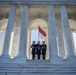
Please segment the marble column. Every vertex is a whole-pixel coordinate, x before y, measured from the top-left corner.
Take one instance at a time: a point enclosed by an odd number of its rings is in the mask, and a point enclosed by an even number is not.
[[[10,63],[11,61],[10,57],[8,53],[9,53],[9,47],[11,35],[11,33],[13,30],[14,22],[16,14],[16,6],[15,5],[11,5],[10,10],[10,14],[9,15],[7,27],[5,37],[3,49],[3,52],[0,58],[0,63],[4,64],[5,63]]]
[[[68,51],[69,56],[74,56],[73,49],[72,41],[70,29],[68,19],[67,11],[65,6],[61,6],[60,10],[61,12],[61,19],[63,31],[65,44],[66,44],[66,47]]]
[[[16,62],[21,63],[26,63],[27,58],[26,57],[26,51],[27,41],[27,37],[28,23],[28,6],[26,5],[23,6],[22,16],[21,25],[20,34],[20,38],[19,49],[19,53],[17,57],[20,59]]]
[[[5,62],[3,63],[7,62],[7,60],[9,57],[8,53],[10,40],[11,34],[11,33],[13,30],[14,22],[16,14],[16,6],[15,5],[11,5],[10,12],[8,20],[8,23],[5,37],[4,45],[3,49],[3,53],[1,57],[3,61],[4,59]]]
[[[57,43],[56,36],[57,38],[56,33],[56,20],[55,15],[54,6],[51,6],[50,4],[49,9],[49,28],[48,26],[49,32],[49,45],[50,49],[49,47],[50,51],[50,62],[56,63],[58,55],[57,48]]]

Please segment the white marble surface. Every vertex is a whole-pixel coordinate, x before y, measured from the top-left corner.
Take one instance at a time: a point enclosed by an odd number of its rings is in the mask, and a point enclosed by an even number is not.
[[[49,43],[50,49],[49,47],[50,51],[50,62],[52,58],[53,57],[55,56],[53,55],[58,56],[57,47],[56,34],[56,20],[55,15],[54,6],[51,6],[50,4],[49,8],[48,12],[49,10]]]
[[[64,34],[64,36],[67,48],[68,54],[68,56],[74,56],[73,50],[72,39],[70,29],[68,19],[67,11],[65,6],[61,6],[61,10],[60,8],[61,12],[61,18],[62,26]]]
[[[13,30],[14,23],[16,11],[16,6],[14,5],[12,5],[10,9],[10,11],[8,23],[6,32],[4,44],[2,57],[3,56],[8,56],[9,45],[10,41],[11,33]]]
[[[19,49],[19,53],[17,57],[20,57],[18,58],[21,63],[26,62],[27,58],[26,60],[26,52],[27,40],[27,36],[28,24],[28,7],[29,6],[25,5],[24,4],[22,14],[21,27],[20,32],[20,36]],[[21,58],[21,59],[20,60],[20,58]]]

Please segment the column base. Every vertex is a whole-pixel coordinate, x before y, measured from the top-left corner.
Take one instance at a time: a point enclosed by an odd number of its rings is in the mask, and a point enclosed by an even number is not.
[[[13,59],[13,63],[26,63],[26,61],[27,61],[25,56],[18,56]]]
[[[11,61],[11,57],[10,59],[9,55],[4,55],[0,56],[0,63],[10,63]]]
[[[57,57],[53,56],[50,58],[50,64],[75,64],[76,60],[75,61],[76,57],[75,56],[69,57],[66,59],[62,59],[61,57]]]
[[[61,57],[55,56],[51,56],[50,61],[51,64],[56,64],[63,63],[63,59]]]
[[[25,56],[18,56],[13,59],[12,59],[8,56],[4,57],[6,56],[1,56],[0,59],[0,63],[4,64],[2,63],[6,64],[4,63],[26,63],[26,59]]]

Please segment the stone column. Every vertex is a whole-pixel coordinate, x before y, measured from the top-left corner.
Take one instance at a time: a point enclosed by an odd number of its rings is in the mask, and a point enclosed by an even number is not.
[[[56,34],[56,20],[55,15],[54,6],[51,6],[50,4],[49,9],[49,28],[48,26],[49,32],[49,45],[50,49],[49,47],[50,51],[50,62],[57,63],[55,62],[59,59],[57,59],[58,56],[57,47]]]
[[[16,20],[13,31],[14,34],[13,35],[12,49],[11,53],[12,59],[14,58],[18,55],[19,45],[20,33],[20,20],[16,19]]]
[[[14,23],[16,12],[16,6],[15,5],[11,5],[9,17],[8,22],[6,33],[5,38],[3,50],[3,53],[1,57],[3,61],[4,59],[5,62],[3,63],[7,62],[8,57],[9,59],[8,53],[10,40],[12,30],[13,30]],[[0,62],[1,62],[1,61],[0,60]]]
[[[67,10],[66,12],[66,7],[65,6],[61,6],[61,10],[60,8],[61,12],[61,19],[63,31],[65,44],[66,44],[66,47],[68,51],[69,56],[73,56],[74,55],[73,50],[72,40],[71,35],[69,24],[68,19]]]
[[[23,6],[22,16],[21,25],[20,38],[19,49],[19,53],[17,57],[18,57],[18,58],[17,62],[20,63],[26,63],[26,52],[27,40],[27,36],[28,22],[28,6],[26,5]]]

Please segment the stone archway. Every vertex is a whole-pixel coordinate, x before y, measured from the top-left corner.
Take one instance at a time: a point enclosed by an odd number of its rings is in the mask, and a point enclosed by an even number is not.
[[[27,59],[31,59],[31,50],[30,48],[32,41],[36,41],[37,44],[37,41],[38,41],[38,35],[37,35],[38,31],[37,30],[38,30],[38,26],[40,26],[46,32],[47,35],[44,39],[45,42],[46,42],[47,46],[46,58],[48,60],[49,59],[49,44],[48,44],[48,24],[47,24],[47,21],[43,19],[40,19],[38,18],[38,19],[32,20],[29,25],[29,28],[28,28],[28,37],[27,37],[28,38],[28,41],[27,41],[27,52],[26,52],[27,54],[26,55],[27,55]],[[35,34],[35,37],[32,35]],[[40,39],[39,41],[41,41]],[[35,33],[36,33],[36,34]],[[37,37],[36,36],[37,36]]]
[[[8,19],[7,18],[3,18],[5,19],[0,20],[0,33],[2,34],[2,38],[0,34],[0,57],[2,55],[4,43],[5,35],[6,30],[7,26]]]
[[[19,39],[20,35],[19,37],[20,33],[20,25],[19,27],[20,23],[16,18],[16,22],[15,20],[13,31],[11,32],[11,36],[9,45],[8,54],[11,59],[14,59],[18,54],[19,43]],[[0,38],[1,39],[3,40],[0,40],[0,56],[1,56],[3,52],[4,42],[6,34],[7,25],[8,21],[8,18],[6,18],[0,21],[0,33],[1,31],[3,36],[2,37],[3,38]],[[16,25],[17,25],[17,26],[16,27]],[[1,37],[1,35],[0,36]]]
[[[71,29],[72,40],[73,46],[74,54],[76,57],[76,38],[75,40],[76,34],[76,21],[72,19],[69,19],[70,31]]]

